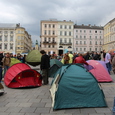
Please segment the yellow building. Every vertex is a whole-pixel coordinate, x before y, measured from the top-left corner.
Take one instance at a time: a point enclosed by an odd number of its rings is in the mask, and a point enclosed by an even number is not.
[[[26,30],[25,32],[25,28],[21,27],[17,27],[16,30],[16,53],[28,53],[31,49],[32,51],[32,47],[31,34],[30,36]]]
[[[20,24],[12,24],[4,23],[0,23],[0,51],[3,51],[4,53],[8,53],[7,52],[15,54],[20,53],[25,53],[31,50],[32,50],[32,44],[31,35],[29,35],[27,31],[24,29],[26,28],[20,27]]]
[[[114,19],[108,22],[104,27],[104,43],[102,47],[103,47],[103,50],[107,51],[113,49],[115,52],[115,17]]]

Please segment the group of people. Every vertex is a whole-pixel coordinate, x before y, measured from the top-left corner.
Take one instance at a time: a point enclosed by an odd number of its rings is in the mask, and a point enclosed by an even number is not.
[[[70,59],[72,60],[71,64],[79,63],[88,65],[87,60],[97,60],[104,61],[108,70],[108,73],[111,74],[112,69],[115,75],[115,54],[113,50],[110,50],[106,52],[105,50],[102,51],[98,53],[96,52],[92,52],[90,53],[88,52],[84,54],[78,53],[71,54],[74,56],[72,57],[69,56],[70,52],[64,53],[66,54],[56,55],[57,54],[47,55],[46,53],[43,49],[42,51],[39,52],[42,54],[41,62],[41,66],[40,66],[42,71],[43,81],[45,85],[48,84],[48,70],[50,66],[50,59],[59,59],[57,60],[62,61],[62,59],[64,64],[68,64],[70,63]]]
[[[19,60],[23,63],[25,63],[25,56],[19,55],[15,56],[17,55],[13,55],[9,53],[3,54],[3,52],[0,52],[0,83],[2,81],[2,77],[3,79],[6,72],[9,68],[11,63],[11,58],[15,58]]]
[[[90,53],[88,52],[84,54],[78,53],[76,53],[72,54],[70,52],[64,53],[66,54],[57,55],[55,54],[49,55],[48,56],[44,50],[41,50],[40,53],[42,54],[40,67],[42,74],[43,84],[46,85],[49,83],[48,79],[49,75],[48,77],[48,73],[50,66],[50,59],[59,59],[57,60],[62,61],[63,59],[63,64],[67,64],[71,63],[72,64],[79,63],[88,65],[87,60],[92,60],[90,59],[96,60],[100,60],[105,61],[106,65],[108,69],[109,74],[113,68],[114,75],[115,73],[115,55],[114,51],[110,50],[107,53],[104,49],[103,51],[99,53],[95,52]],[[2,79],[2,70],[4,67],[4,73],[3,77],[10,66],[11,60],[12,55],[11,55],[8,53],[7,52],[4,56],[0,51],[0,82]],[[13,57],[18,59],[22,62],[25,63],[25,55],[24,57],[20,55],[21,56],[18,56],[14,55]],[[72,56],[73,57],[68,56],[71,54]],[[69,61],[72,60],[71,62]]]

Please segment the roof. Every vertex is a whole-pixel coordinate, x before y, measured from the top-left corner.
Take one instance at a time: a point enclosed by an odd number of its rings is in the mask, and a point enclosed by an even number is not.
[[[74,27],[75,29],[79,29],[77,28],[82,29],[96,29],[103,30],[103,26],[95,26],[97,25],[91,26],[90,24],[88,25],[83,25],[85,24],[79,25],[75,24]]]
[[[15,28],[20,26],[20,24],[7,23],[0,23],[0,28]]]

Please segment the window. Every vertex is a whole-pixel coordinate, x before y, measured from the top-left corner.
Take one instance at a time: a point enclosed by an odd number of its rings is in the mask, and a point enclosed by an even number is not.
[[[7,36],[3,36],[5,37],[4,40],[5,41],[7,41]]]
[[[50,45],[47,46],[50,48]]]
[[[45,36],[44,41],[46,41],[46,37]]]
[[[64,43],[67,43],[66,38],[64,39]]]
[[[50,29],[49,31],[49,36],[50,34]]]
[[[100,44],[101,46],[101,41]]]
[[[6,34],[9,32],[5,31],[3,32]]]
[[[76,51],[78,51],[78,48],[76,48]]]
[[[92,38],[90,35],[90,40]]]
[[[95,51],[97,51],[97,48],[95,48]]]
[[[69,43],[71,43],[71,38],[69,38]]]
[[[82,43],[82,41],[80,41],[80,46]]]
[[[69,25],[69,29],[71,29],[71,25]]]
[[[97,33],[97,31],[94,32]]]
[[[62,43],[62,38],[60,38],[60,43]]]
[[[52,45],[52,48],[54,48],[54,45]]]
[[[97,45],[97,41],[96,40],[95,45]]]
[[[3,31],[0,31],[0,35],[2,32]]]
[[[84,48],[84,51],[86,51],[86,48]]]
[[[4,49],[7,49],[7,44],[4,44]]]
[[[10,44],[10,49],[13,49],[13,44]]]
[[[65,29],[67,29],[67,26],[65,24]]]
[[[92,51],[91,47],[90,50],[91,51]]]
[[[71,36],[71,32],[69,32],[69,36]]]
[[[101,35],[100,38],[101,40]]]
[[[10,41],[13,41],[13,36],[10,36]]]
[[[44,25],[46,29],[47,25],[47,24]]]
[[[86,41],[84,41],[84,45],[86,45]]]
[[[20,49],[20,47],[17,47],[17,49]]]
[[[80,34],[82,31],[83,30],[80,30]]]
[[[78,32],[78,30],[75,31]]]
[[[101,34],[101,31],[100,32]]]
[[[55,31],[53,31],[53,35],[55,35]]]
[[[95,39],[97,39],[97,36],[95,36]]]
[[[82,39],[82,36],[80,36],[80,39]]]
[[[13,34],[13,31],[10,31],[10,34]]]
[[[77,46],[78,45],[78,41],[76,41]]]
[[[0,36],[0,41],[2,41],[2,36]]]
[[[84,30],[84,33],[86,33],[86,30]]]
[[[45,29],[44,31],[44,35],[46,35],[47,34]]]
[[[62,31],[60,31],[60,35],[62,35]]]
[[[86,39],[86,36],[84,36],[84,39]]]
[[[80,51],[82,51],[82,48],[80,48]]]
[[[49,28],[51,28],[51,24],[49,24]]]
[[[67,33],[65,30],[65,35],[66,37]]]
[[[62,25],[60,25],[60,29],[62,29]]]
[[[0,44],[0,49],[2,49],[2,44]]]
[[[20,36],[18,36],[18,39],[20,39]]]
[[[51,39],[49,37],[49,43]]]
[[[55,28],[55,25],[53,23],[53,28]]]
[[[76,38],[78,38],[78,35],[76,35]]]
[[[90,32],[91,34],[91,29]]]
[[[92,42],[90,40],[90,45],[92,45]]]

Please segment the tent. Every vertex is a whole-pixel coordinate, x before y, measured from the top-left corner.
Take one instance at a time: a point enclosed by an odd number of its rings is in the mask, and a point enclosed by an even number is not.
[[[90,60],[88,61],[87,61],[89,65],[93,66],[94,69],[89,70],[89,72],[90,72],[94,75],[98,82],[112,82],[112,79],[107,70],[104,66],[105,65],[101,65],[103,64],[99,61],[94,60]]]
[[[59,60],[55,59],[50,59],[50,66],[49,73],[49,77],[53,77],[58,69],[63,65]]]
[[[11,66],[17,63],[22,63],[22,62],[15,58],[11,58],[11,61],[10,66]]]
[[[41,60],[41,54],[39,50],[34,50],[30,51],[26,57],[26,59],[25,59],[27,63],[33,66],[36,66],[40,64]]]
[[[80,64],[76,64],[74,65],[68,64],[70,65],[63,65],[56,73],[53,81],[52,82],[50,90],[51,95],[52,99],[52,106],[54,110],[58,109],[71,108],[91,107],[105,107],[107,106],[105,100],[104,94],[102,90],[94,76],[89,72],[87,72],[85,68]]]
[[[1,97],[4,93],[4,88],[2,84],[0,82],[0,95]]]
[[[8,69],[6,73],[4,78],[4,82],[6,86],[12,88],[27,87],[34,87],[41,86],[42,84],[41,76],[40,73],[39,73],[35,70],[31,69],[27,64],[22,63],[18,63],[16,64],[15,64]]]

